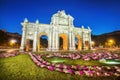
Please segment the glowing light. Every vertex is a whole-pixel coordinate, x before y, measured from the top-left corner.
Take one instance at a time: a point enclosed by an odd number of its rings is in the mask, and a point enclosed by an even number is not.
[[[54,60],[50,62],[54,63],[62,63],[66,61],[64,60]]]
[[[14,44],[14,43],[18,42],[15,40],[11,40],[10,42]]]
[[[111,43],[115,42],[111,39],[108,41]]]
[[[10,44],[13,48],[14,47],[17,41],[13,39],[11,41],[10,39]]]
[[[93,46],[95,43],[94,41],[91,42]]]
[[[99,62],[107,64],[120,64],[120,61],[114,60],[110,60],[103,59],[99,60]]]
[[[91,41],[92,47],[96,46],[95,45],[95,42],[93,41]]]
[[[112,47],[116,44],[115,43],[114,39],[109,39],[106,44],[107,46]]]

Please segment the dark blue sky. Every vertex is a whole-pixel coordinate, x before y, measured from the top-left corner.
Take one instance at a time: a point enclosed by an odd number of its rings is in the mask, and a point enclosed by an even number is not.
[[[51,16],[59,10],[65,10],[67,14],[69,14],[74,17],[74,25],[78,27],[81,27],[83,24],[86,28],[88,25],[92,29],[92,33],[97,35],[100,34],[101,34],[114,31],[116,30],[120,30],[120,0],[0,0],[0,29],[4,29],[10,32],[17,32],[21,34],[22,32],[22,27],[20,23],[23,22],[24,18],[29,18],[27,19],[31,22],[35,22],[37,18],[38,19],[40,23],[44,23],[49,24],[51,19]]]

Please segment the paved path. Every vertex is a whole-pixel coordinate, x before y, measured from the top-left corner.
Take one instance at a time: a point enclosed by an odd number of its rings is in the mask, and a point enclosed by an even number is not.
[[[12,48],[10,49],[0,49],[0,52],[12,52],[20,49],[16,48]]]

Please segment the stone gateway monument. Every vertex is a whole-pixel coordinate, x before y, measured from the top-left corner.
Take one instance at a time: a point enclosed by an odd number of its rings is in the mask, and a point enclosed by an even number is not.
[[[45,35],[46,36],[48,37],[48,42],[47,46],[46,51],[60,51],[58,50],[68,51],[85,50],[91,49],[91,29],[88,27],[87,29],[83,26],[80,28],[75,27],[73,23],[74,18],[70,15],[67,15],[63,9],[62,11],[58,11],[57,13],[52,16],[50,24],[45,24],[39,23],[39,22],[37,19],[35,23],[30,22],[25,18],[24,22],[21,23],[22,27],[23,25],[22,32],[22,37],[21,42],[20,51],[27,51],[32,50],[34,52],[41,51],[42,46],[40,42],[41,42],[40,39],[41,41],[41,36]],[[31,46],[33,47],[30,47]]]

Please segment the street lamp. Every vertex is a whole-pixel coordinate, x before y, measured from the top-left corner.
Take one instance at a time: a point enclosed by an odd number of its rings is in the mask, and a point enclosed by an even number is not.
[[[111,39],[108,41],[111,43],[115,42]]]
[[[11,40],[11,43],[14,43],[12,44],[16,43],[16,40]]]
[[[93,47],[95,44],[95,42],[93,41],[91,43]]]
[[[115,43],[116,42],[112,39],[110,39],[108,40],[108,44],[110,47],[114,47],[113,46]]]
[[[14,45],[17,41],[15,39],[11,39],[13,40],[10,40],[10,44],[13,48]]]
[[[94,49],[95,43],[96,42],[92,41],[91,42],[92,47],[91,45],[92,49],[92,50],[96,50]]]

